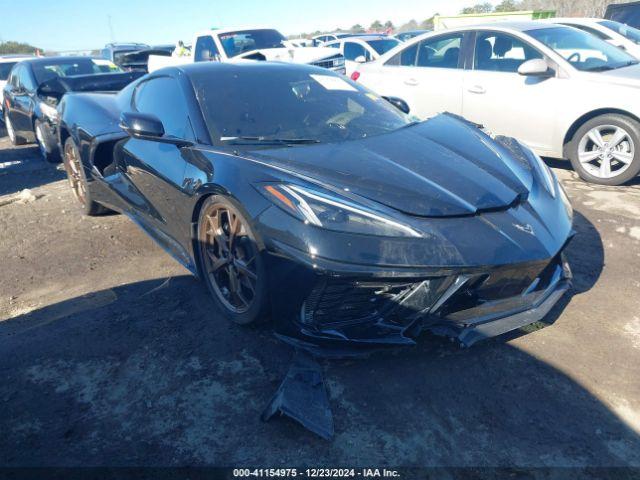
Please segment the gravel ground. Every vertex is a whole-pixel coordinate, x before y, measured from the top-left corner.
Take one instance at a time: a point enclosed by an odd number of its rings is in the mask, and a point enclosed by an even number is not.
[[[561,162],[552,165],[566,187],[576,210],[577,236],[567,252],[576,278],[573,292],[550,313],[549,326],[496,339],[466,349],[426,335],[418,347],[356,361],[332,361],[324,364],[336,428],[335,440],[323,441],[285,418],[262,423],[258,417],[287,371],[291,350],[273,338],[268,328],[240,328],[221,321],[203,287],[122,215],[90,218],[80,215],[62,171],[39,160],[34,147],[12,148],[0,129],[0,448],[0,466],[156,465],[348,466],[640,466],[640,183],[619,189],[584,184]],[[26,187],[35,195],[23,203],[12,201]]]

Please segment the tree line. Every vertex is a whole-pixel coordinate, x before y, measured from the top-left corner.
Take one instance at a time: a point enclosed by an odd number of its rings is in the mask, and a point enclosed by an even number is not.
[[[35,54],[39,49],[33,46],[26,43],[17,42],[13,41],[8,41],[4,42],[0,42],[0,55],[13,54]]]
[[[460,13],[463,14],[486,13],[516,11],[523,11],[555,10],[557,17],[594,17],[598,18],[604,15],[607,5],[614,3],[624,3],[630,0],[504,0],[494,7],[491,3],[486,2],[463,8]]]
[[[603,17],[607,5],[614,3],[624,3],[630,0],[503,0],[497,5],[487,2],[480,2],[462,9],[459,14],[472,14],[495,13],[517,11],[525,11],[554,10],[557,17]],[[357,24],[348,29],[337,27],[334,32],[358,33],[375,32],[402,32],[416,30],[432,30],[434,25],[434,16],[421,21],[413,19],[396,27],[390,19],[383,23],[377,19],[367,27]],[[317,31],[309,34],[301,34],[302,37],[309,37],[319,35],[326,32]]]

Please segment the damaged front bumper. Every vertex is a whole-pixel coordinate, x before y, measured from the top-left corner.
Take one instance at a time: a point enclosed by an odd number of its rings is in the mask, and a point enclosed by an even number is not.
[[[340,269],[329,261],[305,258],[304,254],[285,246],[273,260],[281,265],[271,271],[281,272],[298,287],[294,291],[276,292],[274,299],[274,313],[278,319],[276,333],[281,339],[297,347],[323,354],[348,355],[360,350],[415,345],[417,337],[425,331],[455,339],[465,346],[470,346],[481,340],[513,331],[542,320],[570,287],[572,275],[561,249],[552,259],[511,265],[482,268],[449,269],[429,272],[413,272],[407,269],[373,269],[360,271],[353,265],[342,265]],[[282,268],[282,262],[288,262],[288,268]]]

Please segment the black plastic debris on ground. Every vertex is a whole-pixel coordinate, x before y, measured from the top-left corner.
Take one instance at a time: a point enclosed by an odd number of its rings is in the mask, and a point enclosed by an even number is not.
[[[291,365],[285,378],[267,407],[261,417],[263,421],[268,421],[277,413],[288,416],[312,432],[327,440],[332,439],[334,434],[333,418],[327,394],[321,365],[308,353],[299,349],[296,349]]]

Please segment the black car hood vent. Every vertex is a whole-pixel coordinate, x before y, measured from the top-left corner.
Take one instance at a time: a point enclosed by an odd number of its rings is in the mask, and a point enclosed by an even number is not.
[[[473,215],[483,211],[506,209],[527,198],[533,179],[531,171],[502,146],[478,129],[447,114],[443,114],[422,123],[387,134],[353,141],[300,147],[271,149],[252,152],[254,156],[265,162],[343,189],[411,215],[431,217]]]

